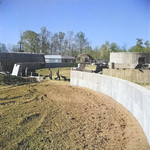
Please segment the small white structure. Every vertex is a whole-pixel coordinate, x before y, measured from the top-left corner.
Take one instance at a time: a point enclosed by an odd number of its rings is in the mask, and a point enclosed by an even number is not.
[[[48,63],[62,63],[62,59],[61,55],[45,55],[45,62]]]
[[[20,67],[20,65],[14,64],[13,70],[11,75],[16,76],[18,76]]]
[[[74,57],[68,56],[54,55],[45,55],[45,62],[48,63],[64,63],[62,62],[72,63],[76,61],[76,59]]]

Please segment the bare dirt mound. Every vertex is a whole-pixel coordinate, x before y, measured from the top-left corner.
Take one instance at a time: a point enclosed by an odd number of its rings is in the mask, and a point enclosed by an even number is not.
[[[7,117],[12,117],[19,121],[13,127],[11,124],[12,131],[7,134],[1,132],[2,137],[1,140],[1,148],[9,148],[6,146],[10,144],[9,149],[12,145],[15,149],[60,149],[64,150],[68,149],[75,150],[80,150],[84,149],[93,150],[98,150],[105,149],[109,150],[119,149],[117,150],[125,149],[142,150],[146,150],[150,149],[145,135],[141,127],[137,121],[128,110],[111,98],[101,93],[87,89],[78,87],[65,85],[47,84],[38,84],[38,86],[30,86],[30,91],[34,90],[34,94],[31,99],[28,94],[29,88],[26,93],[24,90],[24,100],[20,98],[20,102],[17,98],[15,103],[10,103],[11,109],[13,109],[18,113],[9,113],[8,109],[5,105],[1,105],[2,109],[1,118],[7,120]],[[25,109],[25,114],[21,113],[20,116],[18,114]],[[5,127],[5,131],[8,131],[7,127]],[[16,132],[12,129],[17,128]],[[9,130],[10,128],[9,124],[8,126]],[[16,138],[14,141],[14,136]]]

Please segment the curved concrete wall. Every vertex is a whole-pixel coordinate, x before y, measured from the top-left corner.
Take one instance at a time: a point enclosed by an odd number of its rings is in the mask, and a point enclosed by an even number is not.
[[[138,121],[143,129],[150,145],[150,91],[140,86],[128,81],[121,79],[104,75],[97,74],[93,73],[91,73],[76,71],[71,70],[71,78],[70,76],[71,81],[70,84],[72,85],[76,85],[84,87],[101,92],[111,97],[120,103],[129,110]]]

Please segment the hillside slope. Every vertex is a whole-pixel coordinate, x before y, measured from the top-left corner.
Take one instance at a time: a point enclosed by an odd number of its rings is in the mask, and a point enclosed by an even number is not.
[[[46,82],[14,87],[15,86],[5,86],[0,88],[0,149],[48,149],[63,149],[65,150],[70,149],[74,150],[88,149],[135,149],[146,150],[150,149],[145,135],[137,120],[121,105],[111,98],[101,93],[84,88],[81,88],[73,86],[68,86],[69,82],[55,81],[46,80]]]

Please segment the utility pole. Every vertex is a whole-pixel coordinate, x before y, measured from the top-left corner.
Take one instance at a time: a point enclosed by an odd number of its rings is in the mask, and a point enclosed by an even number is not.
[[[21,34],[21,39],[18,43],[20,46],[19,52],[23,52],[25,50],[22,50],[22,46],[23,44],[22,40],[22,36]]]

